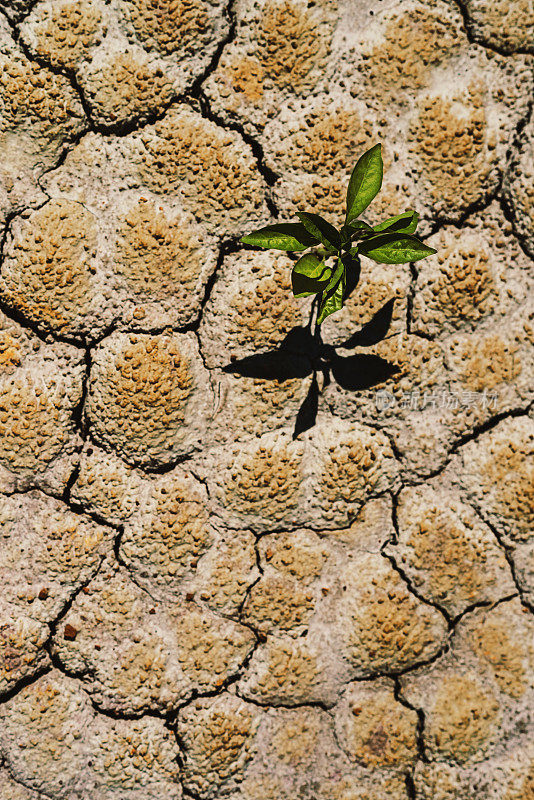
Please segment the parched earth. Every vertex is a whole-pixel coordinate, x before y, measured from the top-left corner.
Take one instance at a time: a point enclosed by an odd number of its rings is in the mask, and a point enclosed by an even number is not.
[[[0,12],[0,492],[0,799],[13,800],[530,800],[534,797],[534,416],[532,411],[534,207],[534,12],[529,0],[1,0]],[[280,380],[231,375],[225,365],[274,347],[308,318],[310,306],[289,294],[290,257],[241,247],[242,233],[307,208],[340,222],[348,175],[358,155],[381,140],[386,168],[383,191],[369,210],[369,222],[414,207],[436,255],[412,266],[363,265],[361,281],[343,312],[324,323],[324,339],[338,345],[395,297],[392,324],[382,341],[351,351],[321,390],[316,425],[293,439],[295,418],[311,384],[309,373]],[[395,366],[378,385],[347,386],[347,365],[386,362]]]

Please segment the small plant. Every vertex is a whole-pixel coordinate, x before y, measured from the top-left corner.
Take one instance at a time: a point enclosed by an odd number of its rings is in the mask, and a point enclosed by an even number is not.
[[[319,393],[318,373],[323,375],[323,388],[328,386],[332,378],[346,391],[362,391],[387,381],[399,369],[377,354],[359,352],[347,357],[340,355],[338,351],[373,346],[385,338],[392,320],[394,298],[389,299],[360,330],[353,332],[347,340],[335,345],[323,343],[320,324],[330,315],[340,310],[357,285],[360,277],[360,256],[365,256],[379,263],[394,264],[413,262],[437,252],[414,235],[418,222],[418,213],[410,210],[373,226],[358,218],[380,191],[383,175],[381,144],[376,144],[358,160],[349,180],[345,221],[339,231],[316,213],[298,212],[300,222],[269,225],[241,238],[241,243],[257,247],[303,253],[294,265],[291,278],[293,294],[297,297],[314,297],[307,326],[294,326],[275,350],[254,354],[232,362],[224,367],[224,371],[242,376],[282,381],[294,378],[312,377],[308,393],[297,414],[293,438],[314,426],[318,409]],[[315,330],[311,331],[315,311]]]
[[[377,144],[360,157],[350,177],[347,193],[345,222],[339,231],[317,213],[301,212],[297,214],[300,222],[275,224],[261,228],[241,238],[242,243],[262,248],[296,252],[309,251],[301,256],[294,266],[291,277],[293,294],[300,298],[314,295],[318,298],[316,324],[320,325],[328,316],[340,310],[358,282],[360,273],[360,255],[365,256],[379,263],[394,264],[413,262],[437,252],[414,235],[418,222],[418,213],[410,210],[372,226],[358,218],[377,195],[382,185],[383,171],[381,144]]]

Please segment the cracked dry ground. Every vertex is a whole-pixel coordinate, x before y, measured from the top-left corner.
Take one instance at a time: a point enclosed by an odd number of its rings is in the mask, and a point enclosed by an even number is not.
[[[0,210],[3,235],[0,294],[0,799],[14,800],[532,800],[534,793],[534,602],[532,348],[534,17],[530,0],[265,0],[3,0],[0,4]],[[350,394],[333,383],[322,391],[316,427],[292,441],[294,419],[310,379],[277,382],[227,375],[226,363],[277,344],[310,310],[288,292],[289,257],[249,251],[236,244],[243,232],[306,207],[340,220],[347,178],[357,155],[377,141],[384,142],[385,188],[370,209],[369,220],[413,207],[421,213],[423,234],[439,253],[412,267],[365,264],[360,285],[344,311],[324,324],[325,340],[340,343],[392,296],[397,300],[389,336],[369,351],[399,366],[384,385],[396,402],[379,411],[372,389]],[[457,407],[403,408],[403,398],[413,390],[471,398]]]

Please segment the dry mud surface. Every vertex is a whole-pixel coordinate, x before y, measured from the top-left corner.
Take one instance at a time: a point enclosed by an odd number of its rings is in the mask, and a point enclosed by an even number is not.
[[[534,797],[533,279],[534,235],[533,87],[534,13],[529,0],[4,0],[0,4],[0,493],[0,799],[15,800],[530,800]],[[311,384],[307,369],[282,381],[228,374],[227,363],[277,346],[310,310],[289,294],[290,257],[252,251],[237,244],[243,232],[308,207],[340,220],[348,175],[359,153],[382,140],[386,169],[383,192],[369,210],[369,220],[413,206],[422,216],[422,234],[439,252],[414,266],[363,265],[361,282],[344,311],[324,324],[325,341],[338,345],[395,297],[394,315],[386,339],[347,354],[386,360],[398,368],[381,383],[387,403],[377,403],[376,387],[322,386],[316,425],[293,440],[294,420]]]

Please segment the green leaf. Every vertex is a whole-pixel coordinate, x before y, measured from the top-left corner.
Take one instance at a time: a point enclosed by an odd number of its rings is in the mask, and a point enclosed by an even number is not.
[[[337,261],[336,267],[331,276],[330,280],[324,288],[324,294],[329,293],[337,284],[339,280],[343,275],[345,271],[345,267],[342,261],[339,258]]]
[[[356,253],[345,252],[341,257],[345,270],[345,277],[346,285],[344,299],[345,300],[349,297],[356,287],[360,278],[361,266],[360,260]]]
[[[383,233],[360,243],[358,247],[359,253],[379,263],[396,264],[416,261],[438,252],[420,241],[417,237],[400,233]]]
[[[389,232],[401,232],[409,234],[413,234],[417,227],[419,216],[417,212],[411,210],[399,215],[394,216],[377,225],[372,229],[376,232],[386,231]]]
[[[351,175],[347,192],[347,203],[346,224],[356,219],[370,204],[381,188],[383,175],[383,165],[381,153],[381,144],[377,144],[365,153],[358,161]]]
[[[288,251],[301,251],[320,243],[320,239],[314,236],[300,223],[280,223],[264,227],[253,232],[241,238],[239,242],[266,249],[276,249]]]
[[[301,257],[294,266],[291,277],[293,293],[295,297],[306,297],[323,291],[330,279],[332,272],[315,254],[311,253]]]
[[[317,323],[319,325],[329,316],[339,310],[343,307],[343,300],[345,292],[345,273],[343,269],[343,272],[334,288],[329,292],[324,292],[320,300],[318,312]]]
[[[362,220],[354,220],[349,223],[343,226],[342,230],[346,229],[350,232],[353,237],[357,234],[373,233],[373,228],[367,223]]]
[[[305,212],[299,212],[297,215],[309,234],[319,239],[324,246],[331,249],[338,250],[341,245],[341,240],[340,235],[337,229],[317,214]]]
[[[342,245],[347,249],[352,239],[362,239],[374,234],[374,231],[372,227],[363,221],[355,220],[350,223],[343,225],[340,231]]]
[[[340,234],[341,242],[342,247],[346,247],[350,245],[351,237],[352,232],[349,226],[343,225],[340,230]]]

